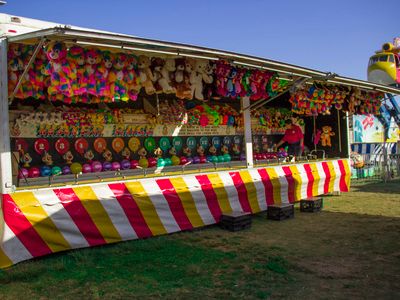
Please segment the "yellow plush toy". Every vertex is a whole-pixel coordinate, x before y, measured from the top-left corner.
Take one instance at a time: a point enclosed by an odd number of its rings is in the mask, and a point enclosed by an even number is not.
[[[335,134],[336,133],[332,132],[332,127],[330,126],[323,126],[322,129],[322,131],[320,139],[322,146],[326,146],[331,147],[331,136],[334,136]]]

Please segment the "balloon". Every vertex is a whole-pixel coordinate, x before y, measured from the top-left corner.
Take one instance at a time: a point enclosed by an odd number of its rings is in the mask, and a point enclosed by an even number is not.
[[[58,166],[54,166],[53,168],[52,166],[51,173],[51,174],[57,176],[57,175],[61,175],[62,173],[62,169]]]
[[[97,161],[93,161],[91,164],[92,172],[101,172],[103,167],[101,163],[102,162]]]
[[[213,156],[210,155],[206,156],[207,163],[208,162],[212,162],[212,157]]]
[[[114,138],[112,142],[112,146],[113,150],[117,153],[121,152],[124,147],[125,147],[125,143],[123,139],[118,137],[119,138]]]
[[[180,160],[178,156],[174,155],[171,157],[172,166],[173,165],[178,165],[180,164]]]
[[[82,155],[83,155],[86,150],[87,150],[89,145],[88,144],[87,140],[84,138],[78,138],[75,142],[74,147],[76,151]],[[71,169],[72,171],[72,168]]]
[[[109,162],[104,162],[103,165],[103,171],[110,171],[112,168],[112,164]]]
[[[28,171],[28,177],[31,178],[35,178],[40,176],[40,172],[39,168],[35,167],[31,167]]]
[[[34,148],[36,152],[40,155],[44,154],[42,153],[44,152],[48,152],[50,147],[49,144],[49,143],[46,139],[42,138],[38,138],[34,143]]]
[[[41,166],[40,169],[40,175],[43,176],[50,176],[51,174],[51,168],[48,166]]]
[[[119,162],[112,162],[111,170],[112,169],[114,171],[116,171],[121,169],[121,166]]]
[[[164,167],[165,165],[165,160],[163,158],[159,158],[157,161],[157,167]]]
[[[28,169],[24,168],[21,168],[18,173],[18,178],[21,179],[27,178],[29,176],[29,172]]]
[[[19,138],[15,140],[15,149],[16,151],[20,151],[27,152],[28,150],[28,146],[29,148],[27,141],[25,139]]]
[[[223,155],[219,155],[218,157],[217,155],[218,162],[220,163],[225,162],[225,159]]]
[[[151,158],[148,158],[148,166],[149,168],[154,167],[157,165],[157,159],[153,157],[149,157]]]
[[[131,169],[136,169],[139,164],[137,160],[132,160],[130,161]]]
[[[185,156],[181,156],[183,157],[180,157],[180,164],[183,165],[187,164],[188,160]]]
[[[61,155],[63,155],[67,152],[68,152],[70,148],[70,144],[68,140],[64,138],[59,138],[55,143],[55,148],[57,152]]]
[[[165,166],[171,166],[172,164],[172,160],[170,158],[166,158],[164,161],[165,161]]]
[[[200,158],[198,156],[194,156],[193,159],[193,163],[196,164],[200,163]]]
[[[72,173],[74,174],[78,174],[82,172],[82,165],[79,163],[75,162],[71,164],[70,168]]]
[[[218,163],[218,157],[216,156],[212,156],[212,162],[214,163]]]
[[[206,157],[205,156],[201,156],[200,159],[200,163],[206,163],[207,161],[206,162]]]
[[[193,158],[192,157],[188,157],[186,158],[188,163],[193,163]]]
[[[242,161],[246,160],[246,154],[245,153],[241,153],[240,156],[240,160]]]
[[[130,169],[131,168],[131,164],[129,160],[122,160],[120,164],[121,164],[121,169],[126,170],[126,169]]]
[[[143,158],[139,159],[139,166],[143,168],[147,168],[149,164],[147,159],[146,158]]]
[[[224,161],[226,162],[230,162],[231,161],[231,157],[230,154],[227,153],[223,155],[224,157]]]
[[[96,152],[101,153],[107,148],[107,144],[105,139],[103,138],[96,138],[93,144],[94,148]]]
[[[68,166],[64,166],[62,169],[62,174],[64,175],[68,175],[72,173],[70,167]]]
[[[92,168],[90,164],[83,164],[82,167],[82,173],[90,173],[92,172]]]
[[[136,152],[139,148],[141,144],[139,139],[137,137],[133,137],[129,139],[128,144],[129,149],[133,152]]]

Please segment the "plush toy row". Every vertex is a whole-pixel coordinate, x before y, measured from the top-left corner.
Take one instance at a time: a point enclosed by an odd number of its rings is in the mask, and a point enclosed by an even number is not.
[[[51,100],[60,100],[66,102],[102,102],[137,100],[138,95],[142,89],[149,95],[157,93],[175,94],[178,99],[190,99],[207,100],[211,98],[226,97],[234,99],[247,96],[254,100],[269,98],[283,89],[287,83],[278,79],[273,72],[234,67],[227,62],[222,60],[215,62],[202,59],[184,58],[170,58],[150,57],[143,55],[137,56],[126,53],[114,53],[93,48],[83,48],[79,46],[73,46],[69,48],[63,43],[57,42],[52,42],[38,52],[36,59],[23,80],[23,84],[16,94],[17,98],[24,99],[30,97],[43,100],[47,95]],[[8,71],[9,81],[9,95],[13,92],[19,79],[33,52],[33,46],[16,44],[10,44],[8,53],[9,61]]]
[[[379,110],[381,101],[384,97],[383,93],[377,92],[368,92],[357,89],[348,89],[342,90],[336,87],[317,86],[313,86],[297,90],[296,92],[292,94],[289,101],[292,105],[292,111],[297,114],[310,116],[313,115],[315,116],[319,114],[329,115],[332,107],[334,107],[339,110],[343,110],[353,114],[370,114],[379,115]]]

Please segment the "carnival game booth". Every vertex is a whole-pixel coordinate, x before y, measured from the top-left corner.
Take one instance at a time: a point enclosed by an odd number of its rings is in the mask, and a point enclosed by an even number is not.
[[[269,205],[294,202],[304,198],[349,189],[350,172],[346,113],[377,113],[384,92],[395,93],[395,89],[264,59],[211,49],[113,34],[61,28],[53,28],[3,39],[1,43],[1,158],[2,218],[0,224],[0,267],[7,267],[20,261],[60,251],[170,233],[217,223],[222,213],[237,211],[255,213],[266,210]],[[284,148],[276,149],[272,146],[282,138],[286,119],[294,120],[303,130],[308,151],[304,157],[288,158]]]

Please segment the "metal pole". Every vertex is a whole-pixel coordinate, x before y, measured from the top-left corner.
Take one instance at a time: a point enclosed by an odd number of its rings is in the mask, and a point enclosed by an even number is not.
[[[338,129],[339,145],[339,151],[341,154],[342,150],[342,146],[341,133],[341,123],[339,110],[337,110],[337,115],[338,125]]]
[[[1,39],[0,43],[0,113],[1,126],[0,127],[0,194],[6,194],[12,192],[14,187],[12,181],[12,164],[11,157],[10,140],[8,96],[8,74],[7,69],[8,65],[7,60],[7,39]]]
[[[13,102],[15,95],[17,92],[24,79],[25,76],[29,70],[35,59],[39,51],[42,47],[45,41],[45,38],[42,38],[39,43],[36,47],[28,63],[19,79],[17,84],[13,92],[10,96],[9,103],[10,104]]]
[[[252,142],[251,123],[251,119],[250,110],[248,109],[242,109],[243,118],[244,122],[244,141],[245,145],[246,157],[247,167],[249,168],[253,167],[253,151]],[[248,108],[249,106],[250,101],[249,97],[243,97],[241,101],[241,104],[242,108],[244,107]]]
[[[314,149],[316,152],[317,148],[317,144],[315,143],[316,135],[316,122],[314,114],[313,117],[313,130],[314,142],[313,140],[314,145]]]

